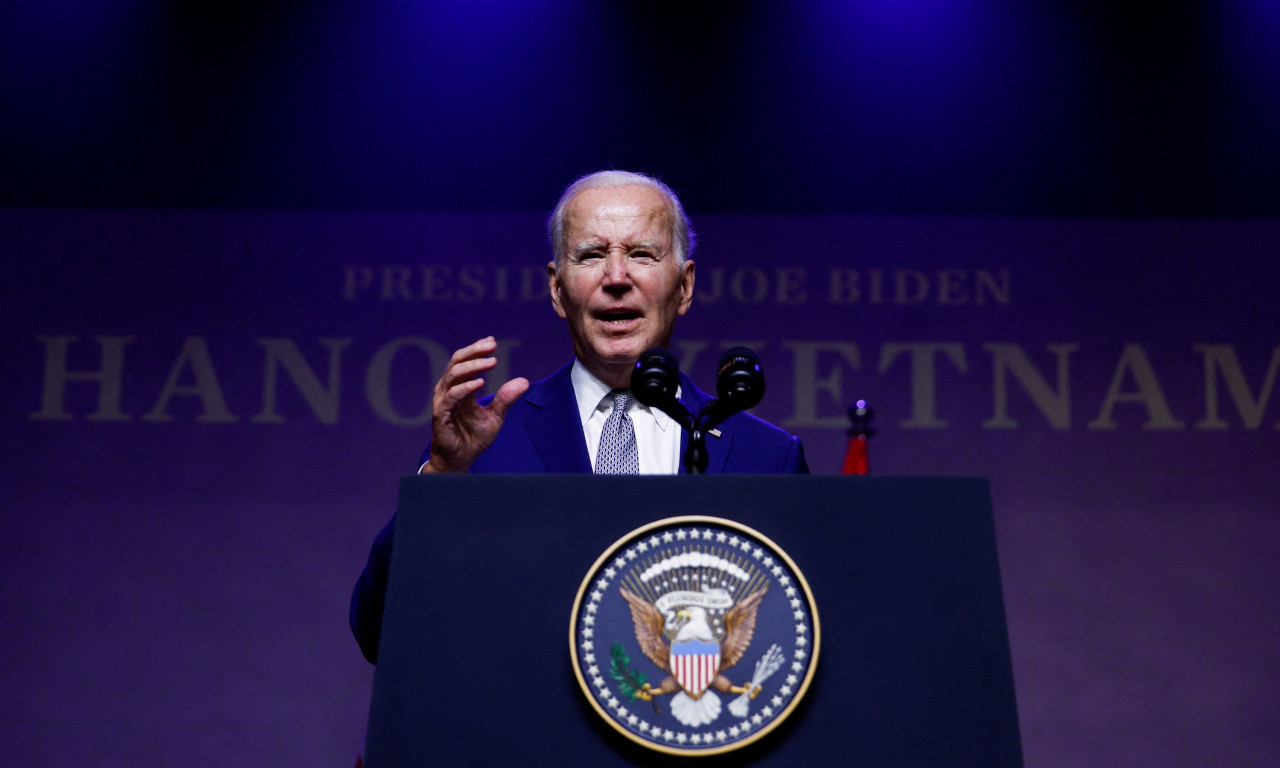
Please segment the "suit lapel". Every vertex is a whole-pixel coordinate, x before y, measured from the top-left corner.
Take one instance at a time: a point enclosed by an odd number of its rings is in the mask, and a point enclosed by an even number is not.
[[[547,473],[592,473],[589,455],[581,429],[565,426],[581,424],[570,374],[572,362],[545,380],[534,384],[523,398],[532,408],[523,421],[524,428]],[[724,473],[733,444],[733,430],[721,424],[719,438],[708,434],[706,441],[708,459],[707,474]],[[681,374],[681,401],[694,416],[713,399],[697,388],[687,376]],[[688,433],[681,429],[680,472],[684,471],[683,459],[688,445]]]
[[[708,461],[706,472],[711,475],[724,473],[733,440],[732,430],[727,430],[721,424],[719,437],[708,434],[705,438]],[[688,377],[681,373],[681,401],[694,417],[712,401],[711,397],[697,388]],[[687,431],[681,429],[680,472],[685,472],[684,457],[688,447],[689,436]]]
[[[525,417],[524,424],[528,436],[547,472],[556,473],[588,473],[592,472],[570,375],[572,362],[542,382],[533,386],[524,398],[534,409]]]

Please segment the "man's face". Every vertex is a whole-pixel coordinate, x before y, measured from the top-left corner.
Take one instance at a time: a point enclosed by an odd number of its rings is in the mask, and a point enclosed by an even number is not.
[[[566,208],[565,225],[567,253],[558,272],[554,261],[548,265],[551,298],[556,312],[568,321],[576,354],[593,373],[612,387],[627,387],[634,363],[645,350],[657,346],[667,346],[677,317],[685,314],[691,302],[695,267],[690,260],[679,268],[671,243],[672,214],[659,191],[643,186],[626,187],[584,190],[575,196]]]

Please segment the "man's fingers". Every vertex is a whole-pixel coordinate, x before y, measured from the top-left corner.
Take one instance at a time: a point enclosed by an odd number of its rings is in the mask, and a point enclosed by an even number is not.
[[[497,365],[497,357],[485,357],[451,364],[447,367],[439,383],[441,389],[448,389],[463,381],[472,379],[477,375],[493,368]]]
[[[484,386],[484,379],[468,379],[445,389],[438,399],[436,414],[437,418],[445,413],[454,411],[463,400],[477,392]]]
[[[487,356],[497,349],[496,339],[492,336],[488,336],[473,343],[454,352],[449,361],[449,366],[480,356]]]
[[[494,398],[489,407],[499,418],[505,417],[506,410],[527,391],[530,385],[529,381],[524,378],[515,378],[502,385],[495,394]]]
[[[454,352],[436,386],[438,396],[460,383],[496,366],[497,358],[491,356],[497,347],[496,339],[490,335]]]

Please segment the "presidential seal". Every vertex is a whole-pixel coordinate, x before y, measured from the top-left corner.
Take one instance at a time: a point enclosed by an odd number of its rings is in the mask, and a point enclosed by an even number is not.
[[[738,749],[767,735],[792,713],[808,689],[815,670],[820,640],[817,610],[809,587],[793,561],[769,539],[742,524],[714,517],[684,516],[653,522],[622,537],[597,560],[577,593],[571,618],[570,647],[576,678],[592,706],[611,726],[633,741],[660,752],[684,755],[711,755]]]

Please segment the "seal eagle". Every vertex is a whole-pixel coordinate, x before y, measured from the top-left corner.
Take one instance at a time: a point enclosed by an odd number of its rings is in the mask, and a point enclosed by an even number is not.
[[[750,645],[754,634],[757,611],[767,589],[767,584],[735,603],[724,615],[723,630],[717,633],[708,621],[706,608],[695,605],[687,605],[665,617],[657,607],[624,587],[618,591],[629,604],[637,640],[644,655],[668,675],[655,689],[646,682],[635,694],[647,702],[657,695],[674,694],[671,703],[672,714],[685,726],[696,727],[708,724],[719,716],[721,709],[719,697],[710,689],[731,694],[749,693],[753,699],[761,690],[759,686],[736,686],[722,673],[739,662]]]

